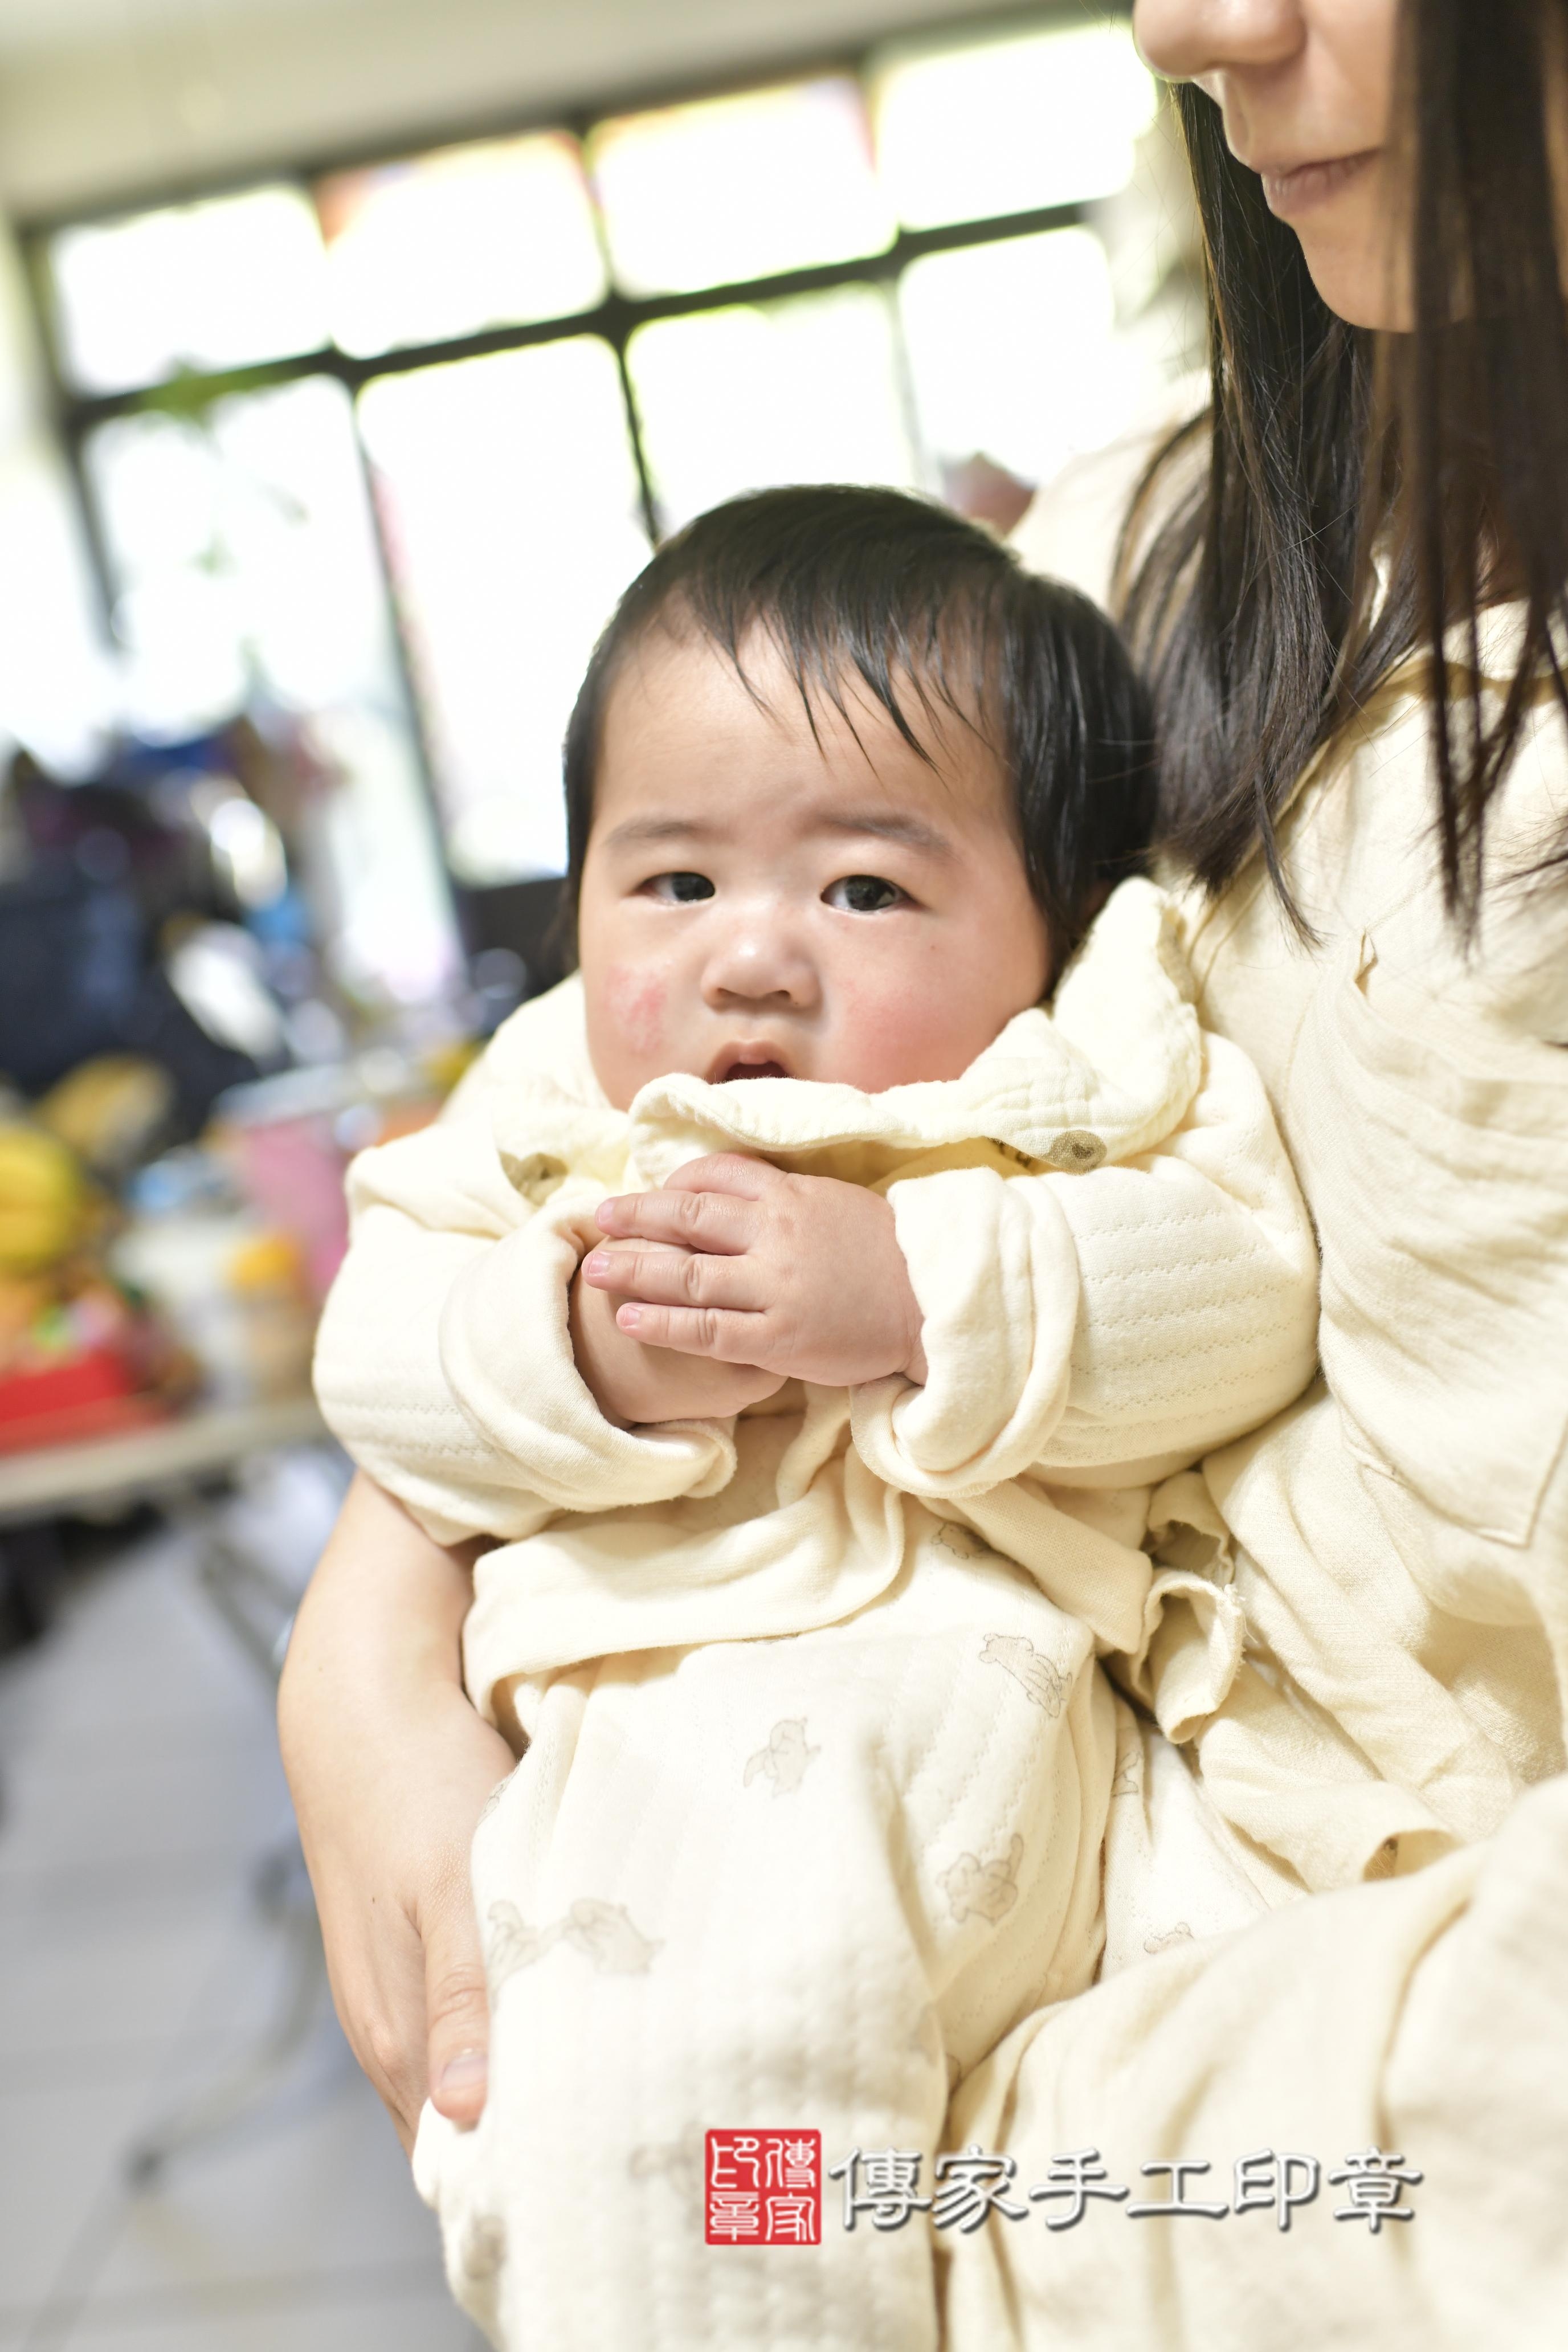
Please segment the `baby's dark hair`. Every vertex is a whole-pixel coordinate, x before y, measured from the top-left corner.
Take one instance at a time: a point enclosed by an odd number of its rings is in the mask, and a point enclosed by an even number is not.
[[[948,714],[982,732],[1012,785],[1027,879],[1050,929],[1058,971],[1078,943],[1109,887],[1145,866],[1155,818],[1156,781],[1151,704],[1116,626],[1085,596],[1025,571],[1010,550],[947,508],[893,489],[804,485],[746,494],[710,510],[667,541],[625,593],[594,652],[568,727],[563,758],[570,849],[563,923],[573,920],[592,821],[596,768],[607,698],[623,659],[656,628],[708,637],[746,678],[742,648],[760,628],[789,665],[811,720],[819,697],[854,721],[845,694],[856,683],[882,706],[916,752],[932,758],[921,732]]]

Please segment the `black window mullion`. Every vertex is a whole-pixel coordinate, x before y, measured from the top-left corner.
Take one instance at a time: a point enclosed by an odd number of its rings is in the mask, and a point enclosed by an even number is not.
[[[642,515],[651,542],[657,548],[666,535],[665,527],[646,449],[641,419],[628,359],[628,347],[633,326],[618,320],[605,338],[611,342],[616,362],[624,405],[626,426],[637,478]]]
[[[117,569],[110,559],[103,520],[87,467],[85,445],[89,427],[57,405],[56,422],[76,497],[100,621],[106,636],[112,645],[119,642],[115,621],[118,593],[116,583]]]
[[[111,394],[68,396],[63,413],[81,430],[114,415],[163,407],[181,408],[317,374],[331,374],[355,394],[376,378],[586,335],[598,335],[622,356],[632,333],[643,324],[744,304],[766,303],[859,285],[896,282],[911,262],[931,254],[963,250],[1081,224],[1087,208],[1077,203],[919,231],[902,230],[881,253],[682,293],[635,298],[613,292],[592,310],[558,320],[492,328],[431,345],[403,347],[364,359],[328,348],[223,374],[186,377],[158,386]]]
[[[890,327],[899,408],[921,485],[929,488],[932,468],[931,453],[926,446],[899,297],[899,283],[905,262],[896,275],[883,281],[881,291]],[[876,143],[867,64],[864,60],[856,77],[868,150],[875,158]]]
[[[591,110],[569,116],[563,125],[576,141],[588,205],[604,268],[607,294],[586,331],[598,332],[614,351],[621,391],[625,425],[637,478],[639,503],[644,525],[652,544],[657,547],[664,536],[663,520],[654,488],[628,358],[629,341],[638,321],[629,314],[625,299],[616,289],[606,220],[588,163],[588,152],[592,130],[602,115]]]
[[[357,401],[353,398],[352,420],[353,443],[380,569],[397,681],[421,789],[434,829],[438,861],[456,929],[458,916],[447,849],[446,812],[443,808],[423,699],[418,688],[417,665],[401,586],[391,559],[372,468],[360,429]]]

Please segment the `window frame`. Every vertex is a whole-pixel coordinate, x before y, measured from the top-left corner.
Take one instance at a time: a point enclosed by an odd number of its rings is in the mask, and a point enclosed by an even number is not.
[[[184,371],[154,385],[110,394],[84,394],[71,385],[58,349],[48,249],[60,232],[268,186],[292,185],[314,204],[316,184],[337,174],[410,162],[447,148],[552,131],[569,134],[585,152],[591,130],[610,120],[829,78],[852,79],[870,120],[872,68],[898,44],[968,46],[1032,32],[1127,21],[1132,0],[1034,0],[1036,5],[889,27],[852,45],[773,53],[705,79],[647,81],[569,103],[513,109],[410,129],[409,133],[218,174],[187,176],[132,190],[85,206],[65,206],[22,216],[16,226],[46,361],[53,421],[66,451],[106,631],[112,640],[115,576],[86,462],[87,441],[99,427],[126,415],[198,412],[225,399],[323,375],[341,383],[352,400],[379,378],[589,335],[607,342],[616,360],[643,523],[655,548],[665,535],[628,360],[630,339],[646,323],[862,286],[890,294],[910,264],[928,256],[973,248],[1089,223],[1093,199],[919,229],[900,226],[881,252],[677,293],[631,297],[616,289],[606,252],[607,293],[595,307],[557,319],[501,326],[360,358],[331,345],[236,369]],[[452,874],[446,817],[403,608],[362,436],[355,443],[375,538],[411,739],[448,885],[467,896],[477,887]],[[908,405],[910,372],[895,306],[895,333]]]

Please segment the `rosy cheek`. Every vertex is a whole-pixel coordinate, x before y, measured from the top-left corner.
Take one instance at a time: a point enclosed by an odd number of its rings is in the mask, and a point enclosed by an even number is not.
[[[637,966],[612,966],[602,983],[605,1007],[622,1042],[639,1056],[654,1053],[662,1039],[668,985],[664,976]]]
[[[895,981],[842,978],[838,989],[838,1045],[845,1067],[833,1073],[867,1092],[879,1092],[893,1085],[957,1078],[990,1036],[975,1034],[962,995],[955,1001],[953,987],[943,973],[917,965]]]
[[[841,1045],[847,1065],[843,1076],[866,1091],[878,1092],[889,1086],[935,1074],[927,1070],[932,1013],[919,993],[870,982],[851,982],[839,992]]]

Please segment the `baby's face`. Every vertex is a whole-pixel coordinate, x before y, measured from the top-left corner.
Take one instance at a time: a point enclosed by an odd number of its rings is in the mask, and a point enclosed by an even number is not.
[[[827,702],[816,709],[816,738],[795,680],[775,651],[761,641],[743,649],[755,698],[717,647],[657,634],[627,660],[608,697],[580,901],[579,948],[593,1066],[611,1103],[624,1108],[650,1078],[682,1071],[715,1082],[763,1074],[845,1083],[867,1092],[959,1076],[1013,1015],[1040,1000],[1051,965],[1047,927],[1028,887],[1005,781],[993,753],[956,719],[938,733],[921,717],[935,769],[909,746],[882,706],[858,691],[848,698],[854,728]]]

